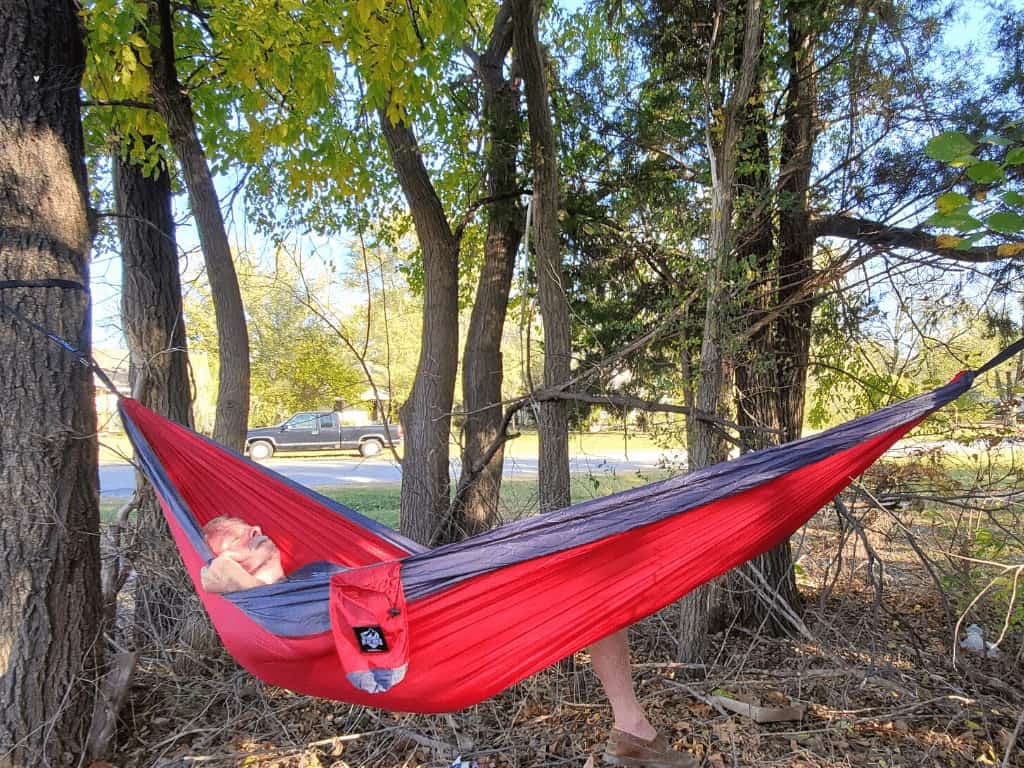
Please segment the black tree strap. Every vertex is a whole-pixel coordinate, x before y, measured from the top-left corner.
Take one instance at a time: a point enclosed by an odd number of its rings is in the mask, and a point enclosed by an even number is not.
[[[63,338],[51,332],[12,307],[0,301],[0,314],[6,314],[23,323],[65,350],[77,359],[81,364],[90,369],[111,392],[118,398],[123,398],[122,394],[103,369],[88,355]],[[26,281],[0,281],[0,288],[25,287],[48,287],[65,288],[75,290],[86,290],[82,284],[67,280],[52,280]]]
[[[0,289],[21,288],[56,288],[86,291],[86,286],[81,283],[70,280],[62,279],[39,279],[37,280],[8,280],[0,281]]]
[[[1022,338],[1003,350],[982,366],[974,371],[975,375],[980,375],[1009,359],[1024,350],[1024,338]]]

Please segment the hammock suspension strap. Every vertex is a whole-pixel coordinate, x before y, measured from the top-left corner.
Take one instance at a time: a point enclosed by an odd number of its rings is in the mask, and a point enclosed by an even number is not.
[[[0,313],[6,314],[20,321],[72,355],[80,363],[91,370],[110,392],[120,399],[123,395],[105,372],[92,357],[62,337],[48,330],[9,305],[0,300]],[[12,280],[0,281],[0,289],[25,288],[54,288],[87,292],[87,288],[81,283],[64,279],[42,279],[38,280]]]

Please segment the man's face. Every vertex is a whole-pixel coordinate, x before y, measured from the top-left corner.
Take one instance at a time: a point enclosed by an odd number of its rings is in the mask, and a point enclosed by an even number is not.
[[[215,556],[225,555],[236,561],[249,573],[268,584],[281,580],[284,576],[278,548],[270,538],[263,534],[259,526],[250,525],[240,520],[236,520],[224,525],[217,536],[209,542],[212,551]]]

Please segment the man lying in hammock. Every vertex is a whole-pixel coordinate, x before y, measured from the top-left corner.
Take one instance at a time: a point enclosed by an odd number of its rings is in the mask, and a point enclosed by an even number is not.
[[[589,648],[593,667],[607,694],[613,710],[614,724],[605,752],[606,763],[629,768],[695,768],[698,764],[689,754],[674,751],[666,738],[658,733],[648,720],[637,698],[631,675],[627,630],[622,630],[593,644]],[[277,545],[259,528],[239,518],[222,516],[210,520],[203,528],[203,534],[215,557],[201,572],[202,587],[209,592],[225,593],[274,583],[285,578]]]
[[[271,584],[283,579],[285,575],[281,563],[280,554],[276,545],[258,526],[250,525],[240,518],[221,516],[209,521],[203,528],[203,534],[215,558],[201,570],[201,586],[208,592],[221,594]]]

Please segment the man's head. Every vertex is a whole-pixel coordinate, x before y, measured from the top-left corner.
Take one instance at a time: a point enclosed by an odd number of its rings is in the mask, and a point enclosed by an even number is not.
[[[259,526],[251,525],[238,517],[220,516],[209,521],[203,528],[203,533],[210,548],[215,556],[223,555],[239,563],[243,569],[264,583],[271,584],[284,578],[279,551],[275,543],[263,533]]]

